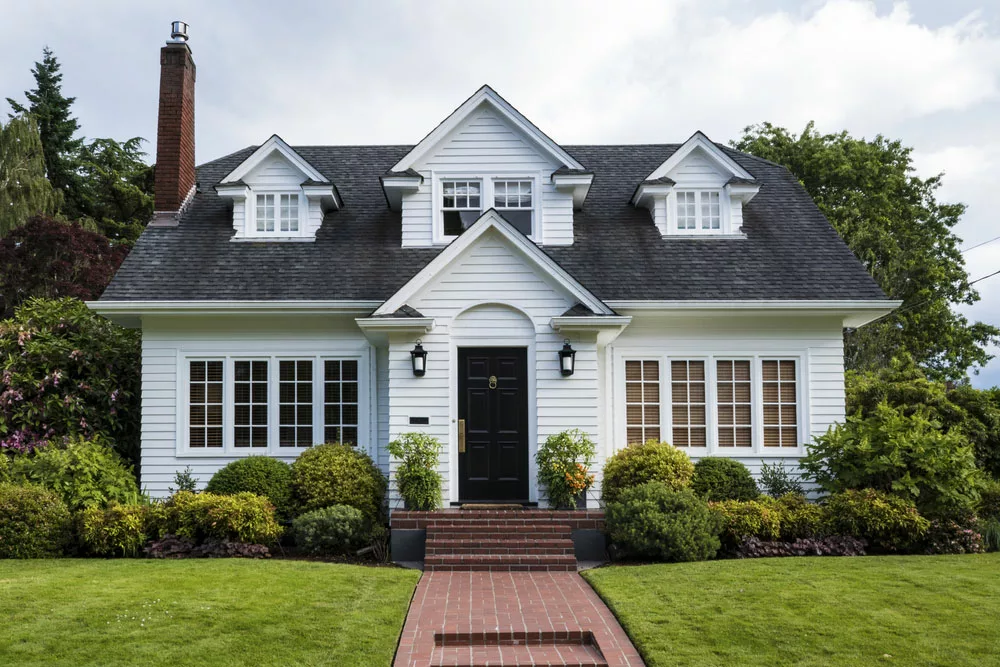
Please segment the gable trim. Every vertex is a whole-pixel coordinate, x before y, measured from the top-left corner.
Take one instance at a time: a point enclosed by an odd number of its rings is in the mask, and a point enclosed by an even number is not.
[[[409,169],[466,119],[480,104],[487,103],[509,122],[526,135],[558,162],[571,169],[585,170],[585,167],[576,160],[504,99],[489,86],[484,85],[457,108],[391,168],[391,172],[401,172]]]
[[[220,181],[220,185],[238,182],[270,155],[274,152],[278,152],[306,177],[303,181],[314,181],[320,183],[325,183],[329,180],[318,171],[277,135],[275,133],[238,166]]]
[[[601,315],[615,315],[614,311],[599,299],[530,240],[509,224],[496,209],[490,208],[460,236],[452,242],[425,267],[415,275],[393,295],[374,311],[373,316],[391,314],[404,305],[480,238],[487,230],[494,229],[512,246],[543,272],[554,280],[594,313]]]
[[[755,182],[755,178],[717,146],[702,131],[697,131],[686,141],[664,162],[651,173],[644,181],[650,181],[664,177],[697,148],[701,148],[721,167],[730,173],[734,177]]]

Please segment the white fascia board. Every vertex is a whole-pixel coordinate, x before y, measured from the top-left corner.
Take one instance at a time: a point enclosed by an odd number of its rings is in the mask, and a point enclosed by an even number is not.
[[[722,311],[738,311],[744,314],[774,315],[778,314],[791,315],[830,316],[841,316],[845,327],[856,328],[889,314],[903,303],[899,300],[750,300],[734,301],[636,300],[608,300],[608,305],[617,310],[632,311],[660,311],[673,313],[684,312],[692,314],[710,314]]]
[[[361,329],[367,331],[400,332],[429,333],[433,328],[435,322],[433,318],[425,317],[365,317],[354,319]]]
[[[337,197],[335,190],[333,186],[310,185],[301,186],[304,195],[309,198],[319,198],[322,204],[327,210],[331,209],[335,209],[339,210],[341,207],[341,203]]]
[[[420,186],[424,180],[422,176],[382,176],[381,180],[384,193],[391,210],[396,211],[401,210],[402,195],[405,193],[413,193],[418,191]]]
[[[568,191],[572,192],[573,200],[573,205],[576,210],[581,209],[590,189],[593,179],[593,174],[553,174],[551,178],[553,184],[556,189],[560,191]]]
[[[125,314],[129,315],[196,314],[217,315],[224,314],[285,314],[366,313],[378,306],[382,302],[367,300],[344,300],[340,301],[320,300],[266,301],[209,301],[87,301],[86,306],[100,315],[109,315]]]
[[[760,188],[760,184],[727,184],[725,187],[727,194],[741,199],[744,204],[750,202],[758,193]]]
[[[221,185],[215,186],[216,193],[220,196],[235,199],[244,199],[248,197],[250,189],[245,184],[237,183]]]
[[[324,181],[329,180],[318,171],[277,135],[273,135],[238,166],[221,180],[220,184],[230,183],[241,179],[273,152],[278,151],[303,174],[306,180]]]
[[[613,315],[613,311],[521,233],[515,229],[492,207],[461,235],[453,241],[426,266],[414,276],[376,310],[374,315],[385,315],[393,313],[405,304],[483,235],[488,229],[494,229],[525,257],[554,279],[577,299],[595,313]]]
[[[586,332],[597,332],[597,345],[606,346],[617,338],[631,322],[632,316],[561,316],[552,318],[550,322],[551,328],[560,333],[566,334]]]
[[[749,179],[755,178],[739,165],[708,138],[704,133],[697,131],[683,144],[670,157],[643,180],[652,180],[664,176],[678,165],[696,148],[701,148],[716,162],[733,176]]]
[[[674,186],[665,184],[642,184],[638,186],[632,202],[636,206],[647,206],[646,199],[658,196],[666,196],[671,192]]]
[[[484,85],[455,110],[390,169],[390,171],[404,171],[410,168],[441,141],[481,104],[489,104],[509,122],[520,130],[546,151],[558,162],[572,169],[585,169],[583,166],[506,101],[488,85]]]

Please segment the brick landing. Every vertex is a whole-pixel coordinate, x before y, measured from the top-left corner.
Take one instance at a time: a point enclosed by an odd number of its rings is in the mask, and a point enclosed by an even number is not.
[[[643,664],[636,650],[608,608],[578,574],[570,572],[518,572],[436,571],[423,574],[408,613],[394,665],[398,667],[516,665],[576,665],[583,667],[639,666]]]

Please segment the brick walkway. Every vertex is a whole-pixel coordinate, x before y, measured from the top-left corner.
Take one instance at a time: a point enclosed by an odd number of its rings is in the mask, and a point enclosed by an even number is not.
[[[636,650],[608,608],[578,574],[569,572],[430,572],[423,575],[408,613],[395,662],[396,667],[439,665],[463,666],[514,665],[638,666],[643,664]]]

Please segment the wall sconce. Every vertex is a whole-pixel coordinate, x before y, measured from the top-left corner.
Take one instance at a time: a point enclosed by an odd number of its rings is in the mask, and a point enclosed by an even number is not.
[[[426,369],[426,363],[427,353],[423,348],[420,340],[418,340],[413,350],[410,352],[412,365],[413,375],[417,377],[421,377],[425,375]]]
[[[564,342],[563,348],[558,352],[560,361],[560,371],[563,376],[570,376],[574,374],[575,368],[575,357],[576,351],[571,347],[568,338]]]

